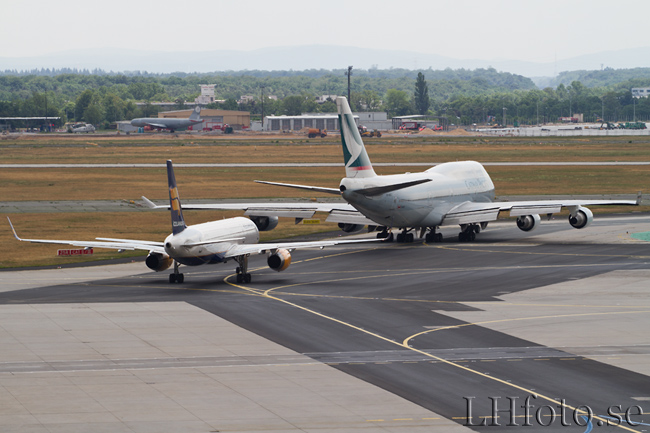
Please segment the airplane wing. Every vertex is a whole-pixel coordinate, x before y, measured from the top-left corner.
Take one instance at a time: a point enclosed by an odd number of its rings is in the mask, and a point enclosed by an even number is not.
[[[203,204],[183,204],[183,209],[194,210],[243,210],[246,216],[264,216],[297,218],[301,219],[312,218],[316,212],[328,213],[326,221],[329,222],[349,224],[372,225],[377,225],[377,223],[367,218],[348,203],[320,203],[316,202],[294,203],[284,203],[260,202],[258,203],[225,203]],[[146,205],[152,209],[168,209],[170,205],[157,205],[150,200],[143,196],[142,198]]]
[[[564,208],[575,208],[579,206],[620,205],[638,205],[640,199],[635,200],[600,200],[580,199],[576,200],[570,199],[565,200],[559,199],[557,200],[544,200],[477,203],[479,202],[464,202],[448,210],[441,225],[451,225],[468,224],[493,221],[497,219],[500,212],[509,211],[511,217],[535,214],[551,214],[560,212]]]
[[[274,252],[279,249],[285,249],[291,251],[296,249],[317,248],[321,249],[327,247],[341,244],[373,242],[381,242],[385,239],[360,239],[356,240],[343,240],[323,241],[301,242],[264,243],[262,244],[240,244],[231,246],[225,253],[226,258],[239,256],[249,254],[263,254],[271,252]]]
[[[260,183],[270,185],[302,189],[318,192],[326,193],[336,195],[340,195],[340,189],[321,187],[312,186],[293,184],[281,183],[255,180],[256,183]]]
[[[169,126],[163,123],[147,122],[146,122],[149,126],[158,128],[167,129],[168,127]]]
[[[87,248],[102,248],[120,250],[141,250],[161,253],[165,253],[163,242],[158,242],[134,240],[123,239],[101,238],[97,238],[97,241],[56,240],[28,239],[19,238],[9,218],[7,218],[16,240],[35,243],[58,244],[69,245]]]

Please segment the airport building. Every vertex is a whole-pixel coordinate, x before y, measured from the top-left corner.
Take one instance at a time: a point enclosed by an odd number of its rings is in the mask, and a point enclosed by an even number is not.
[[[645,97],[649,97],[650,95],[650,88],[632,88],[631,91],[633,97],[638,98]]]
[[[278,132],[281,131],[298,131],[304,128],[312,128],[325,129],[329,131],[334,131],[339,130],[338,114],[305,114],[294,116],[264,116],[264,131]],[[358,121],[358,116],[355,116],[355,121]]]
[[[303,115],[293,116],[265,116],[264,121],[264,131],[298,131],[304,128],[312,128],[325,129],[329,131],[336,131],[340,130],[337,113],[308,113]],[[391,122],[387,117],[387,113],[383,112],[359,112],[353,114],[356,124],[365,126],[369,129],[373,129],[386,130],[391,128]]]

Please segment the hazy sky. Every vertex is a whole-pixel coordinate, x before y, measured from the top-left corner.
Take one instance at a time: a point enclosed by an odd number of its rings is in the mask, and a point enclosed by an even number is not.
[[[229,0],[191,0],[186,2],[178,0],[115,0],[107,1],[71,0],[1,0],[0,57],[28,57],[73,49],[106,47],[148,49],[155,51],[199,51],[219,49],[250,50],[267,47],[319,44],[405,50],[442,55],[462,59],[509,59],[548,62],[601,51],[648,46],[650,42],[647,24],[650,17],[650,0],[466,0],[446,1],[424,0],[392,1],[380,0]]]

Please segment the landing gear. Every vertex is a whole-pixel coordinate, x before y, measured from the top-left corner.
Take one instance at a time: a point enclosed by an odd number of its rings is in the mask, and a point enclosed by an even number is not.
[[[414,237],[413,233],[409,233],[410,229],[404,228],[401,233],[397,235],[396,239],[398,243],[411,243],[414,241]]]
[[[477,232],[479,234],[481,230],[481,226],[477,224],[469,224],[465,225],[461,225],[461,231],[458,236],[459,242],[472,242],[475,240]]]
[[[392,242],[394,237],[392,232],[388,231],[387,227],[386,229],[385,227],[384,230],[380,232],[378,232],[376,236],[378,240],[379,239],[385,239],[385,242]]]
[[[249,255],[247,254],[245,255],[238,256],[234,259],[239,263],[240,266],[236,268],[236,282],[241,284],[242,283],[250,283],[252,279],[251,275],[248,271],[248,261]]]
[[[436,231],[436,227],[432,227],[427,233],[425,237],[425,241],[428,243],[439,243],[443,241],[443,236],[441,233],[437,233]]]
[[[169,283],[172,283],[170,284],[176,283],[180,284],[184,282],[184,275],[183,273],[179,273],[179,266],[178,262],[174,261],[174,272],[175,273],[169,274]]]

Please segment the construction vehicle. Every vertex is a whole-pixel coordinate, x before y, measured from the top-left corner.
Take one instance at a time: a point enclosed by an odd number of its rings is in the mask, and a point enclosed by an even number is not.
[[[642,122],[627,122],[625,123],[620,123],[618,126],[619,129],[625,129],[640,130],[647,129],[646,123]]]
[[[314,138],[318,136],[322,137],[326,137],[328,132],[324,129],[312,128],[310,128],[307,133],[309,138]]]
[[[599,129],[602,130],[613,130],[618,128],[616,124],[609,122],[602,122]]]
[[[366,126],[358,126],[359,134],[360,132],[361,137],[381,137],[381,132],[377,130],[369,131]]]

